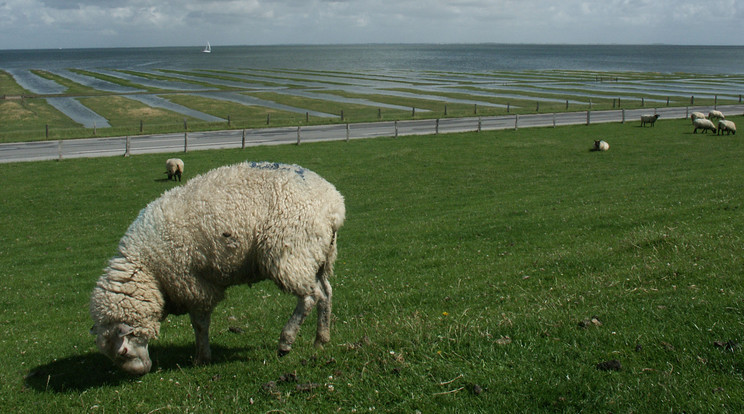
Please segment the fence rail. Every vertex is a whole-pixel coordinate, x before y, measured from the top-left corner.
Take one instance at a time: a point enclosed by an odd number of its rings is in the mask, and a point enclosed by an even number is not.
[[[692,111],[708,113],[714,106],[693,107],[673,107],[531,114],[481,117],[429,119],[398,121],[384,121],[369,123],[308,126],[175,133],[118,137],[0,144],[0,163],[86,157],[127,156],[136,154],[177,152],[213,149],[242,148],[263,145],[301,144],[309,142],[332,141],[369,138],[388,137],[512,129],[535,127],[554,127],[566,125],[588,125],[598,123],[623,122],[637,122],[644,114],[660,114],[662,119],[687,118]],[[744,113],[744,105],[718,105],[718,109],[728,113]]]

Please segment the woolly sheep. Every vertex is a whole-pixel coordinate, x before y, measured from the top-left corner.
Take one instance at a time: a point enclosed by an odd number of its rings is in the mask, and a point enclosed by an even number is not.
[[[712,110],[711,112],[710,110],[708,117],[709,119],[716,118],[721,119],[725,119],[725,118],[724,114],[720,111],[716,110]]]
[[[705,119],[706,117],[704,113],[700,112],[692,112],[690,116],[692,122],[693,120],[693,123],[695,119]]]
[[[693,133],[696,133],[698,129],[702,129],[703,133],[705,133],[709,130],[713,131],[713,133],[716,133],[716,127],[713,123],[713,122],[707,119],[695,119],[693,122],[694,128]]]
[[[168,176],[168,180],[174,179],[174,182],[177,176],[178,181],[181,181],[181,177],[183,173],[184,169],[184,164],[182,160],[178,158],[171,158],[166,161],[166,173]]]
[[[304,319],[316,304],[318,314],[315,346],[321,346],[330,340],[332,290],[329,282],[337,254],[337,232],[345,220],[344,199],[334,186],[313,172],[296,165],[245,162],[231,166],[220,167],[166,192],[143,209],[121,239],[117,255],[113,257],[92,291],[90,309],[98,349],[125,371],[138,376],[149,372],[152,364],[148,352],[148,341],[159,336],[160,322],[169,314],[189,314],[195,334],[197,364],[208,363],[211,357],[208,333],[212,311],[223,298],[227,287],[270,279],[281,289],[298,297],[297,306],[281,332],[278,349],[281,356],[289,352]]]
[[[602,140],[595,140],[594,142],[594,146],[593,150],[596,151],[605,151],[609,150],[609,145],[606,141]]]
[[[718,134],[723,134],[725,131],[727,135],[733,133],[735,136],[736,132],[736,126],[734,122],[729,120],[719,120],[718,125]]]
[[[641,116],[641,126],[642,128],[645,124],[649,124],[653,127],[656,121],[660,116],[659,114],[654,114],[656,115],[645,115]]]

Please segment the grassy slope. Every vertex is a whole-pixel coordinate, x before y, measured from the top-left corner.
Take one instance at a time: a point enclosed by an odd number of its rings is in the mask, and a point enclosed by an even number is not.
[[[121,236],[140,208],[176,183],[161,180],[165,155],[0,165],[4,195],[0,210],[0,327],[0,403],[23,411],[104,409],[108,411],[195,410],[233,411],[238,407],[291,412],[370,411],[526,411],[658,412],[663,410],[697,412],[743,409],[741,341],[742,261],[743,148],[738,138],[691,134],[687,121],[658,121],[655,128],[616,124],[341,142],[179,154],[186,162],[186,177],[244,159],[298,163],[323,175],[345,194],[349,218],[340,235],[336,278],[332,342],[321,352],[312,349],[314,317],[308,318],[294,351],[280,360],[275,355],[276,339],[295,302],[268,283],[234,288],[213,315],[212,341],[215,364],[192,368],[193,336],[186,317],[169,317],[163,324],[161,338],[150,345],[157,371],[137,379],[111,371],[110,363],[96,353],[87,312],[88,294]],[[588,152],[593,140],[601,137],[611,143],[609,153]],[[621,371],[598,371],[597,363],[618,359]]]

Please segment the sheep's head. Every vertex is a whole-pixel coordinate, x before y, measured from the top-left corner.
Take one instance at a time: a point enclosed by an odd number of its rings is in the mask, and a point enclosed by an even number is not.
[[[144,375],[150,371],[152,363],[149,357],[148,346],[148,337],[136,336],[132,327],[124,323],[107,326],[95,326],[91,329],[91,333],[97,335],[96,343],[100,351],[109,358],[120,368],[127,373],[135,375]]]

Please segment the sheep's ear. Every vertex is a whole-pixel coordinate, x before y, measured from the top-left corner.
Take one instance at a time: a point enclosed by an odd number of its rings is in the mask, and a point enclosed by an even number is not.
[[[130,326],[129,325],[124,323],[120,323],[118,326],[119,330],[119,337],[123,337],[132,333],[134,329]]]

